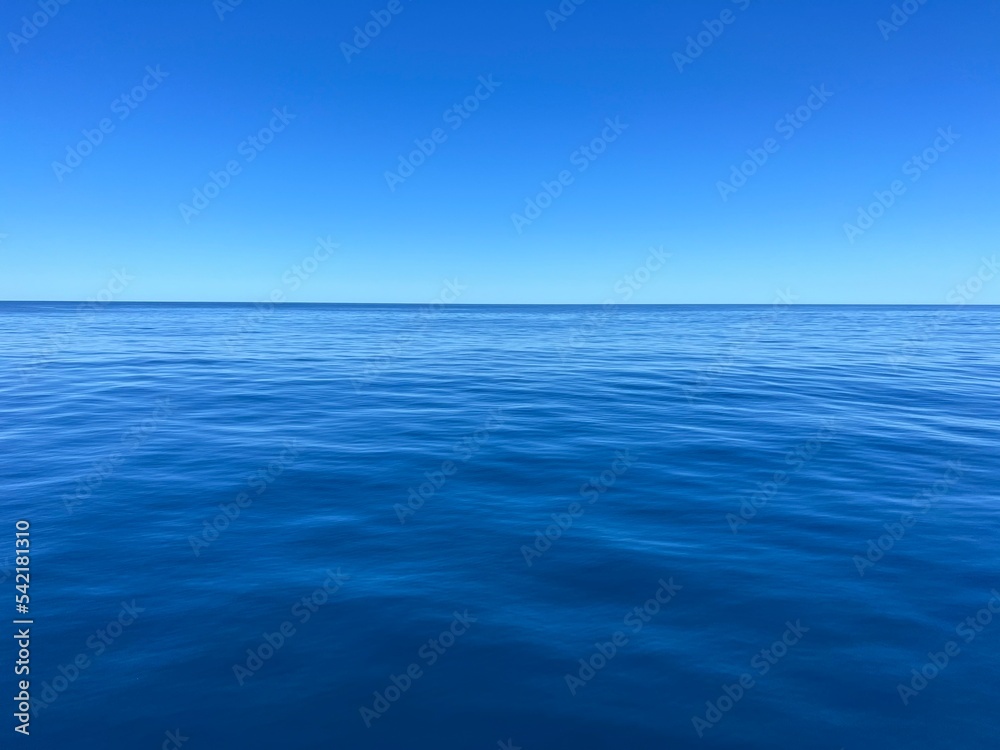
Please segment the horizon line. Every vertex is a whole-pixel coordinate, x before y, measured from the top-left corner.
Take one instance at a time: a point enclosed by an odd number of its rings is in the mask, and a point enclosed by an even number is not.
[[[654,307],[780,307],[788,308],[809,307],[934,307],[959,309],[969,307],[985,308],[990,307],[1000,307],[1000,303],[953,303],[831,302],[814,303],[706,302],[628,303],[614,302],[572,303],[550,302],[543,303],[533,302],[460,303],[426,302],[294,302],[183,300],[32,300],[0,300],[0,304],[32,304],[93,305],[103,307],[123,305],[243,305],[262,307],[350,306],[382,306],[456,308],[481,307],[618,307],[631,308]]]

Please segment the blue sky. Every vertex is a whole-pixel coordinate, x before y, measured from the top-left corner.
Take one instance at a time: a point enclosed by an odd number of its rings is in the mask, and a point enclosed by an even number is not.
[[[97,296],[123,268],[128,283],[112,283],[116,300],[260,301],[279,289],[285,302],[428,302],[457,282],[464,303],[771,303],[785,289],[801,303],[943,303],[997,253],[996,177],[1000,168],[1000,5],[983,0],[912,0],[892,26],[893,3],[856,0],[819,4],[754,0],[648,3],[587,0],[579,5],[548,0],[498,2],[197,0],[162,3],[11,0],[0,13],[3,94],[0,196],[0,299],[79,300]],[[1000,303],[1000,276],[986,280],[968,302]],[[642,267],[628,300],[618,289]],[[652,248],[662,248],[670,260],[650,263]],[[356,40],[355,26],[379,32]]]

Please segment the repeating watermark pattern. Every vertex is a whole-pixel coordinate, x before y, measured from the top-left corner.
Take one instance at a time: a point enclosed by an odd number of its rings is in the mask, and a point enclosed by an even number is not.
[[[576,502],[570,503],[565,512],[551,514],[553,523],[544,529],[535,530],[534,541],[531,545],[521,545],[520,552],[528,568],[532,567],[535,560],[540,558],[573,526],[575,522],[586,513],[587,508],[593,505],[624,476],[638,459],[630,454],[630,449],[616,451],[614,459],[609,467],[596,476],[590,478],[581,485],[579,495],[587,502],[583,504]]]
[[[618,280],[613,286],[613,290],[617,298],[610,298],[603,303],[607,306],[628,303],[636,293],[644,287],[665,265],[672,256],[661,247],[651,247],[645,260]]]
[[[931,682],[963,651],[958,641],[948,640],[939,652],[927,652],[928,661],[919,668],[913,668],[908,683],[901,682],[897,684],[897,692],[904,706],[908,706],[911,700],[928,688]],[[955,627],[954,632],[968,646],[993,622],[994,615],[1000,615],[1000,592],[993,588],[989,602],[972,616],[967,617]]]
[[[62,7],[69,4],[70,0],[40,0],[37,4],[38,8],[31,16],[25,16],[21,18],[22,23],[20,34],[13,32],[8,33],[8,39],[15,54],[19,53],[20,48],[36,37],[42,28],[46,27],[53,18],[58,15]]]
[[[764,676],[800,642],[804,634],[808,633],[810,628],[802,625],[801,620],[794,622],[786,622],[786,629],[780,638],[754,656],[750,661],[750,666],[753,671],[744,672],[733,684],[724,684],[718,699],[706,701],[706,710],[703,716],[695,715],[691,717],[693,726],[699,738],[703,738],[706,731],[718,725],[725,717],[757,684],[754,674],[759,678]]]
[[[60,183],[84,162],[105,140],[107,136],[115,132],[117,125],[111,117],[105,117],[99,121],[96,128],[82,130],[83,139],[74,145],[67,146],[64,161],[53,161],[52,168],[55,176]],[[112,101],[110,105],[111,113],[117,116],[117,122],[125,121],[170,74],[161,70],[161,65],[146,67],[146,74],[142,81]]]
[[[397,187],[413,176],[418,168],[427,162],[430,157],[437,152],[439,146],[447,142],[449,134],[443,127],[436,127],[427,138],[419,138],[414,141],[415,148],[407,155],[399,154],[397,169],[385,171],[384,177],[391,192],[396,192]],[[493,74],[478,77],[478,85],[474,92],[445,111],[442,116],[444,123],[449,126],[452,132],[459,130],[465,123],[493,94],[502,84],[493,80]]]
[[[247,681],[261,670],[298,632],[295,624],[297,620],[299,627],[308,623],[321,607],[325,606],[350,578],[338,568],[336,572],[327,569],[327,577],[323,584],[308,595],[301,597],[291,608],[289,618],[285,620],[272,632],[263,633],[260,641],[256,646],[247,648],[245,662],[231,665],[237,684],[242,687]]]
[[[354,30],[353,45],[347,42],[341,42],[340,49],[349,65],[354,57],[358,55],[393,22],[394,18],[403,12],[405,8],[400,0],[390,0],[385,9],[370,11],[371,19],[362,26],[356,26]]]
[[[566,362],[571,350],[583,347],[587,338],[606,326],[617,313],[620,305],[628,303],[637,292],[650,282],[672,256],[660,246],[651,248],[645,260],[628,274],[626,274],[614,283],[613,290],[615,296],[605,299],[599,311],[587,314],[584,323],[574,328],[565,342],[557,347],[562,361]]]
[[[673,60],[679,72],[683,73],[686,67],[694,62],[698,58],[722,36],[729,25],[733,24],[738,16],[729,8],[724,8],[717,18],[703,21],[702,26],[705,27],[694,36],[687,36],[687,45],[683,52],[674,52]],[[745,11],[750,7],[752,0],[730,0],[733,4],[737,6],[740,11]]]
[[[653,596],[641,605],[635,607],[624,616],[623,625],[629,630],[617,629],[610,637],[608,641],[595,643],[593,653],[587,657],[577,660],[580,666],[575,674],[565,673],[564,680],[571,695],[575,697],[578,691],[586,685],[615,658],[619,651],[630,642],[629,633],[636,635],[669,603],[674,599],[683,586],[674,583],[673,577],[666,581],[661,578],[658,582],[659,587]]]
[[[889,40],[891,35],[899,31],[910,19],[915,14],[926,4],[928,0],[906,0],[900,4],[894,4],[892,7],[892,12],[888,20],[881,19],[877,22],[877,26],[885,41]]]
[[[411,663],[399,675],[391,674],[388,680],[389,684],[383,690],[374,692],[372,705],[359,707],[360,717],[367,728],[371,728],[373,722],[385,715],[394,704],[399,701],[424,674],[424,669],[432,667],[454,646],[458,639],[466,633],[472,624],[478,622],[478,618],[472,615],[466,610],[462,613],[454,611],[452,623],[436,637],[430,639],[419,648],[417,654],[418,660]]]
[[[44,348],[37,351],[32,358],[18,368],[21,378],[26,381],[53,358],[67,349],[76,338],[78,331],[83,327],[91,325],[96,319],[98,313],[104,310],[109,303],[122,294],[135,279],[123,268],[113,272],[110,280],[95,296],[88,299],[77,307],[72,321],[59,333],[51,337]]]
[[[498,750],[523,750],[520,747],[515,745],[512,737],[505,742],[501,740],[498,743]]]
[[[284,131],[298,116],[290,113],[286,107],[272,109],[272,117],[267,125],[260,129],[256,134],[249,136],[236,147],[238,155],[243,159],[231,159],[218,171],[213,170],[208,173],[209,180],[201,186],[193,189],[191,203],[180,202],[178,209],[186,224],[190,224],[193,219],[201,214],[232,182],[234,178],[241,174],[245,166],[253,162],[275,139],[276,135]]]
[[[691,386],[682,386],[689,404],[693,403],[711,384],[716,377],[724,374],[737,363],[737,358],[763,335],[765,331],[771,329],[777,322],[780,316],[796,303],[798,298],[791,290],[777,291],[769,312],[758,315],[736,326],[736,330],[739,334],[737,343],[730,346],[725,354],[710,365],[699,369],[695,384]]]
[[[762,142],[761,147],[748,149],[746,153],[749,158],[738,165],[731,165],[730,179],[717,181],[716,186],[723,201],[728,202],[729,197],[737,192],[776,154],[781,150],[783,144],[773,137],[769,137]],[[827,90],[826,83],[819,86],[813,86],[806,101],[792,112],[787,113],[775,123],[774,130],[786,142],[792,139],[805,124],[810,121],[813,115],[824,107],[834,93]]]
[[[886,355],[887,362],[894,366],[898,371],[912,362],[913,350],[927,343],[936,333],[945,322],[954,316],[954,311],[940,309],[935,311],[928,321],[922,322],[920,326],[912,329],[905,340]],[[982,257],[979,269],[964,281],[955,285],[945,297],[945,302],[950,305],[963,306],[972,303],[990,281],[995,278],[1000,270],[1000,264],[997,260],[997,255],[990,258]]]
[[[134,599],[129,602],[122,602],[120,611],[116,617],[86,639],[85,645],[87,650],[79,653],[69,662],[58,667],[59,674],[48,681],[43,682],[41,692],[31,700],[32,718],[36,718],[45,709],[49,707],[78,680],[94,661],[108,651],[113,645],[146,609],[137,605]]]
[[[540,184],[542,190],[534,196],[525,197],[523,213],[515,212],[511,214],[511,222],[519,235],[523,234],[525,227],[529,226],[541,217],[544,211],[553,205],[554,201],[562,195],[568,187],[575,182],[577,174],[581,174],[587,170],[629,126],[620,122],[620,116],[605,119],[605,126],[599,135],[570,154],[569,161],[576,170],[576,174],[568,168],[560,171],[552,181],[544,180]]]
[[[991,258],[981,257],[981,267],[972,275],[963,282],[956,285],[945,297],[948,304],[961,306],[969,304],[975,299],[986,285],[995,278],[1000,269],[1000,265],[995,254]]]
[[[65,493],[62,497],[67,513],[72,515],[75,508],[80,506],[93,495],[127,458],[136,452],[158,430],[165,420],[173,414],[174,408],[169,399],[165,398],[157,400],[157,407],[151,416],[122,433],[120,441],[121,447],[101,460],[94,462],[90,473],[77,479],[75,491],[71,494]]]
[[[329,235],[327,238],[317,237],[317,243],[312,252],[286,270],[281,276],[281,284],[274,287],[262,302],[255,303],[255,311],[244,316],[233,332],[225,341],[224,345],[227,352],[232,354],[242,345],[247,336],[256,332],[264,321],[275,312],[276,306],[284,303],[289,293],[297,292],[340,247]]]
[[[803,466],[820,454],[825,443],[829,442],[836,435],[838,427],[834,419],[824,419],[822,428],[812,438],[801,443],[786,453],[785,464],[790,468],[776,471],[770,480],[758,483],[758,487],[741,502],[739,514],[727,513],[726,520],[732,532],[737,535],[740,529],[756,517],[760,509],[766,506]]]
[[[584,4],[587,0],[562,0],[556,10],[547,10],[545,16],[552,30],[557,31],[560,23],[565,23],[576,11],[578,7]]]
[[[164,734],[165,739],[161,745],[161,750],[179,750],[191,739],[182,734],[180,729],[169,730]]]
[[[202,550],[207,548],[241,516],[243,510],[250,507],[284,472],[294,464],[301,450],[297,440],[291,439],[284,441],[284,449],[266,466],[250,474],[246,479],[247,489],[239,492],[232,502],[218,504],[220,513],[213,518],[205,520],[201,532],[188,538],[193,554],[199,558]]]
[[[236,8],[242,4],[243,0],[214,0],[213,7],[220,22],[224,22],[226,14],[233,12]]]
[[[975,299],[986,285],[995,278],[1000,269],[1000,264],[997,260],[997,256],[993,254],[992,258],[981,257],[981,267],[972,275],[963,282],[956,285],[949,293],[946,298],[947,304],[962,306],[969,304]]]
[[[876,190],[873,194],[875,200],[866,207],[860,205],[855,223],[846,222],[843,226],[848,241],[853,245],[862,236],[875,225],[909,188],[903,180],[897,179],[891,183],[888,190]],[[910,184],[916,184],[924,175],[962,136],[953,132],[952,127],[938,128],[938,135],[934,142],[921,153],[912,157],[903,164],[902,169],[903,175],[910,178]]]
[[[418,324],[416,328],[396,337],[384,347],[379,355],[366,360],[359,376],[351,378],[356,392],[360,393],[363,388],[375,382],[385,370],[389,369],[398,356],[413,346],[437,317],[441,315],[445,307],[455,303],[469,288],[457,279],[444,281],[444,286],[435,299],[421,309],[417,315]]]
[[[852,559],[860,577],[864,577],[866,569],[873,567],[904,538],[908,530],[914,527],[918,521],[938,504],[969,470],[959,461],[951,461],[943,478],[916,494],[911,501],[915,510],[911,512],[900,513],[898,521],[885,523],[883,527],[886,533],[876,538],[867,540],[867,548],[864,555],[855,555]]]
[[[480,429],[456,443],[450,457],[442,461],[439,468],[424,473],[425,480],[415,488],[410,486],[406,504],[397,503],[392,506],[401,525],[405,525],[408,519],[415,515],[422,507],[458,473],[462,465],[466,463],[489,441],[491,434],[503,427],[507,420],[503,408],[495,408]]]

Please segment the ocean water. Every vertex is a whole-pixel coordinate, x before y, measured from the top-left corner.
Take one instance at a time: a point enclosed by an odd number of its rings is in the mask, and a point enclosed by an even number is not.
[[[1000,311],[988,308],[798,307],[501,307],[176,305],[0,303],[0,556],[4,621],[14,620],[14,522],[31,523],[31,746],[38,748],[438,748],[446,750],[668,748],[982,748],[995,746],[1000,720],[1000,389]],[[1,746],[13,748],[14,626],[7,624],[0,660],[8,708]]]

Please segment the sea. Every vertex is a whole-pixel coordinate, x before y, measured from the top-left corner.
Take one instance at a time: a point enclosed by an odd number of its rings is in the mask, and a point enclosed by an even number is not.
[[[479,750],[636,750],[706,748],[842,750],[997,747],[1000,712],[1000,309],[981,307],[804,306],[505,306],[2,303],[0,311],[0,681],[6,702],[0,747],[119,750],[301,748]]]

